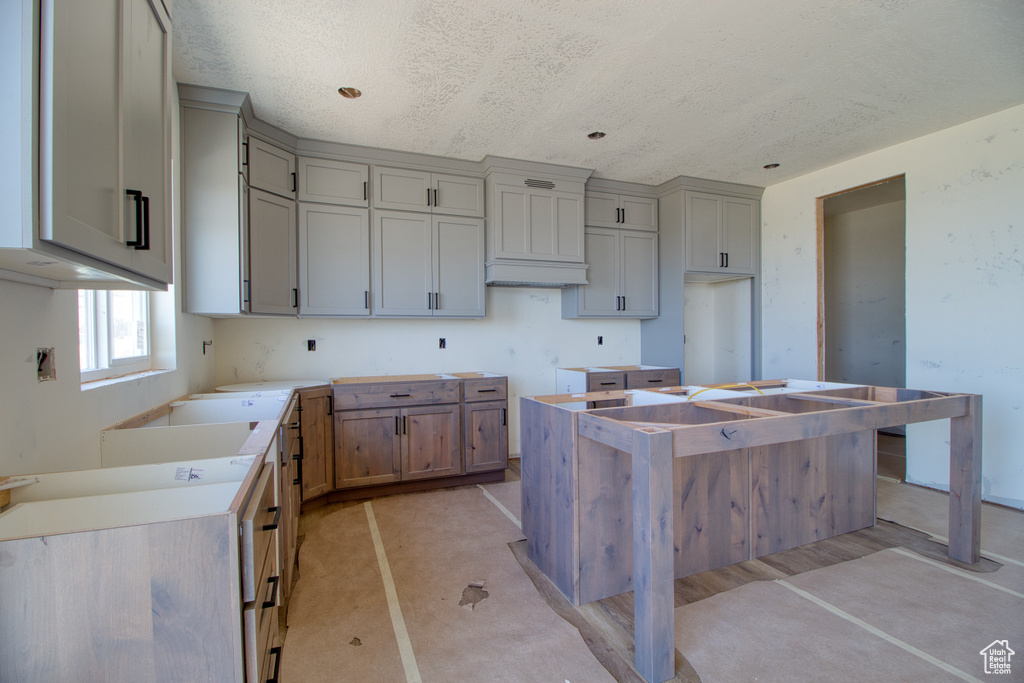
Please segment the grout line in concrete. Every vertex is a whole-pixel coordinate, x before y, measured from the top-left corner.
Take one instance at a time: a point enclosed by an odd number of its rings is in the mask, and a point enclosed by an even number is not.
[[[775,582],[780,584],[809,601],[883,639],[953,675],[963,680],[975,683],[982,683],[980,680],[885,632],[825,601],[781,579]]]
[[[422,681],[398,599],[394,582],[370,501],[366,501],[364,505],[376,554],[384,585],[390,615],[406,676],[407,683],[418,683]]]

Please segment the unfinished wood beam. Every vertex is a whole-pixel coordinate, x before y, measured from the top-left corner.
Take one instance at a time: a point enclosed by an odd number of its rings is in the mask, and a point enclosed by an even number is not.
[[[878,401],[823,395],[803,393],[792,393],[784,395],[790,399],[851,406],[867,406],[878,405],[886,403],[885,401]]]
[[[633,435],[634,429],[629,424],[608,418],[588,413],[580,413],[578,420],[578,432],[581,437],[585,437],[627,452],[631,451],[633,446]]]
[[[672,433],[662,430],[634,430],[631,448],[632,454],[634,631],[636,671],[650,683],[661,683],[675,677],[674,606],[673,486]]]
[[[952,418],[950,422],[950,485],[948,531],[949,557],[972,564],[980,560],[982,453],[982,396],[972,394],[968,399],[968,414]]]
[[[713,401],[694,401],[692,404],[702,408],[753,417],[771,417],[792,415],[793,413],[753,407],[729,403],[724,403]]]

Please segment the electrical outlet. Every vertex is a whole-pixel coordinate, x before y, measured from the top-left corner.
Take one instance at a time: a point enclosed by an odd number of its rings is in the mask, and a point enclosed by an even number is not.
[[[598,346],[603,345],[603,336],[598,336],[597,339],[597,344],[600,345]]]
[[[41,347],[37,349],[37,379],[39,382],[56,380],[56,376],[54,358],[54,347]]]
[[[311,352],[315,351],[316,349],[316,340],[314,339],[308,339],[307,342],[307,350]]]
[[[439,338],[439,349],[445,349],[446,347],[446,339],[444,338]]]

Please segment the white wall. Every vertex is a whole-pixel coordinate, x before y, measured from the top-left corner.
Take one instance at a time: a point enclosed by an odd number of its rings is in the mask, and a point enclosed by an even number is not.
[[[640,326],[637,320],[561,320],[561,296],[558,289],[488,287],[487,292],[487,318],[466,320],[224,319],[215,322],[216,385],[276,379],[327,379],[336,377],[415,373],[486,371],[509,376],[510,453],[519,454],[518,397],[556,392],[555,369],[559,367],[636,364],[640,355]],[[316,352],[306,351],[306,340],[316,339]],[[440,337],[446,339],[446,350],[438,349]],[[597,345],[597,336],[603,336],[603,345]]]
[[[765,377],[816,377],[816,197],[901,174],[906,176],[906,268],[907,386],[911,388],[976,393],[984,395],[983,495],[986,500],[1024,508],[1024,353],[1024,108],[1020,106],[898,145],[766,188],[762,201],[763,373]],[[948,490],[948,421],[908,427],[908,481]]]
[[[730,383],[752,379],[751,356],[751,279],[738,279],[721,282],[707,282],[687,281],[684,287],[684,323],[686,352],[684,358],[684,376],[686,384]]]
[[[207,390],[212,385],[213,357],[201,355],[201,339],[210,339],[214,329],[211,320],[175,313],[176,371],[82,392],[79,376],[77,298],[76,290],[55,290],[0,280],[0,380],[4,389],[0,394],[0,476],[93,468],[100,467],[100,430],[184,394]],[[55,347],[57,381],[37,382],[35,360],[37,347]],[[175,238],[175,281],[180,278],[179,262],[180,248]],[[177,159],[177,103],[175,99],[174,152]],[[175,223],[181,207],[176,194],[174,205]],[[182,310],[176,291],[173,311]],[[166,347],[166,340],[156,340],[156,345]]]

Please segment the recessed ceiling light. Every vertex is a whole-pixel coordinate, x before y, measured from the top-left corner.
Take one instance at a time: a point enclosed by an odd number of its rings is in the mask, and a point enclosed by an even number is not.
[[[768,163],[770,164],[766,164],[763,168],[767,170],[771,170],[779,167],[781,165],[778,163]]]
[[[598,131],[590,133],[587,137],[594,140],[601,139],[605,137],[606,133]]]
[[[350,99],[354,99],[359,97],[362,95],[361,91],[355,88],[351,87],[340,87],[338,90],[339,94],[346,98]]]

